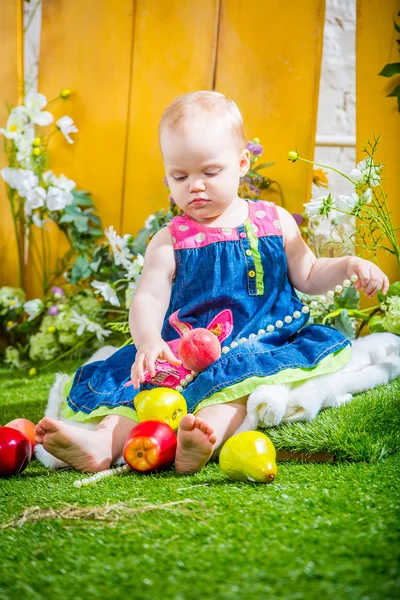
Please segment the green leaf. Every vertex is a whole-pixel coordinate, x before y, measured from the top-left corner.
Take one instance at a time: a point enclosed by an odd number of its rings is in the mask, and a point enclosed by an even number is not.
[[[62,215],[58,222],[61,223],[70,223],[74,221],[75,220],[75,216],[70,214],[66,214],[66,213]]]
[[[394,21],[394,26],[396,31],[400,33],[400,25],[397,24],[395,20]],[[400,12],[399,11],[398,16],[400,16]]]
[[[391,63],[386,65],[378,75],[386,77],[391,77],[395,75],[400,73],[400,63]]]
[[[396,296],[400,296],[400,281],[396,281],[391,284],[385,297],[380,290],[378,293],[378,298],[379,302],[383,302],[385,301],[387,297]]]
[[[89,227],[88,231],[89,235],[90,235],[94,237],[100,237],[103,235],[103,231],[101,229]]]
[[[77,283],[80,279],[89,277],[91,275],[92,271],[88,262],[88,259],[86,255],[78,256],[75,263],[72,268],[71,273],[71,279],[72,283]]]
[[[344,290],[340,296],[335,296],[335,307],[339,308],[354,309],[358,308],[359,304],[360,296],[358,291],[353,287],[355,286],[350,286]]]
[[[89,265],[93,272],[97,272],[100,265],[102,261],[102,259],[100,256],[98,259],[93,261],[89,263]]]
[[[373,332],[382,332],[386,331],[382,324],[383,317],[379,315],[375,315],[367,322],[369,329]]]
[[[262,169],[265,168],[273,166],[276,163],[272,162],[269,162],[271,163],[264,163],[256,166],[252,168],[253,171],[257,171]]]
[[[346,309],[345,309],[340,312],[338,317],[334,321],[334,327],[339,331],[346,337],[352,341],[355,337],[355,326],[350,319],[350,318]]]
[[[86,233],[88,230],[88,217],[81,216],[77,216],[74,221],[74,225],[78,232],[81,233]]]
[[[399,83],[390,94],[387,94],[387,97],[391,97],[394,96],[399,97],[400,95],[400,85]]]

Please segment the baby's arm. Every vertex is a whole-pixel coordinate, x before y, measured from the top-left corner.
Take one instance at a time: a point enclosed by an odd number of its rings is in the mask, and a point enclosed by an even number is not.
[[[346,256],[338,258],[316,258],[311,249],[307,246],[302,238],[296,222],[289,212],[281,207],[277,206],[278,215],[281,223],[284,240],[285,253],[287,258],[289,279],[295,288],[302,292],[310,295],[323,294],[332,289],[337,285],[342,283],[345,278],[349,279],[355,273],[359,278],[355,285],[356,289],[363,289],[366,295],[370,297],[382,289],[383,294],[386,294],[389,286],[389,281],[386,275],[373,263],[355,256]]]
[[[144,368],[148,370],[153,377],[155,373],[154,362],[159,357],[168,360],[171,364],[180,365],[181,361],[176,358],[167,344],[161,337],[161,332],[165,315],[169,305],[172,281],[175,270],[175,262],[173,245],[171,235],[168,228],[163,228],[154,235],[147,248],[142,273],[130,307],[129,316],[130,329],[137,351],[135,362],[132,367],[131,378],[136,390],[144,379]]]

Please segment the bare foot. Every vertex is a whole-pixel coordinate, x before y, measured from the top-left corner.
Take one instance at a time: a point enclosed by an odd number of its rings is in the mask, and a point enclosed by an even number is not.
[[[49,453],[63,461],[79,471],[88,472],[97,472],[109,468],[111,463],[111,449],[107,449],[107,441],[103,430],[93,431],[82,429],[48,417],[44,417],[36,426],[35,431],[36,437],[36,441],[41,444]]]
[[[178,434],[178,443],[175,461],[175,468],[178,473],[183,474],[188,474],[197,472],[205,465],[212,455],[213,447],[217,439],[212,428],[199,418],[197,418],[192,414],[188,414],[181,419]]]

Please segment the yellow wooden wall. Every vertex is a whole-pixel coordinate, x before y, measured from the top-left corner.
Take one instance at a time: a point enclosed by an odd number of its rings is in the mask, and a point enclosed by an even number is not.
[[[396,41],[400,36],[394,29],[393,19],[400,20],[397,16],[400,10],[400,0],[358,0],[357,5],[356,83],[356,122],[357,162],[365,157],[361,150],[365,140],[373,140],[374,134],[381,135],[377,159],[386,165],[383,172],[384,177],[383,186],[388,196],[394,226],[400,228],[400,116],[396,98],[386,97],[400,81],[400,77],[385,78],[376,76],[387,63],[399,62],[399,46]],[[395,258],[382,252],[379,257],[381,267],[387,274],[390,281],[400,280],[399,268]],[[376,304],[376,298],[370,299],[363,298],[363,303],[367,305]],[[400,244],[400,229],[397,236]]]
[[[43,0],[43,18],[39,78],[39,90],[51,100],[63,88],[68,87],[75,91],[70,100],[54,105],[56,118],[66,113],[74,119],[79,129],[74,145],[68,145],[59,134],[51,139],[52,170],[57,174],[63,173],[77,182],[79,188],[91,190],[105,227],[113,224],[119,233],[136,233],[150,214],[167,205],[167,193],[162,181],[164,175],[157,137],[158,121],[167,104],[180,94],[198,89],[215,89],[233,97],[243,112],[248,138],[258,136],[265,147],[264,159],[277,162],[268,174],[281,183],[285,194],[285,204],[289,210],[301,210],[311,191],[311,168],[296,168],[287,161],[287,151],[297,146],[305,155],[312,156],[314,149],[324,16],[324,0],[310,0],[306,3],[283,3],[278,0],[263,1],[252,7],[244,0],[123,0],[114,3],[108,0]],[[51,240],[53,256],[66,247],[61,234],[53,230]],[[41,291],[33,276],[28,283],[29,294],[33,296]]]
[[[56,118],[68,113],[80,128],[73,145],[68,145],[60,135],[53,136],[51,143],[51,167],[56,174],[63,173],[76,181],[79,188],[90,190],[105,226],[114,225],[119,233],[137,233],[149,214],[167,205],[167,194],[162,181],[164,173],[157,138],[158,121],[166,105],[179,94],[198,89],[215,89],[232,97],[242,110],[248,138],[259,137],[265,148],[263,159],[277,163],[267,173],[282,184],[286,206],[291,211],[300,211],[310,195],[312,168],[287,162],[287,151],[297,147],[304,156],[313,157],[314,150],[324,19],[324,0],[312,0],[302,3],[285,3],[278,0],[263,0],[254,6],[242,0],[99,0],[43,0],[43,19],[38,89],[50,99],[69,86],[74,92],[70,100],[52,106]],[[376,76],[383,65],[395,57],[392,20],[399,0],[359,0],[357,43],[357,145],[375,132],[382,133],[381,159],[391,168],[392,179],[388,187],[392,209],[396,209],[399,189],[398,160],[399,156],[398,131],[400,117],[395,109],[395,100],[385,98],[386,80]],[[1,265],[0,284],[15,282],[15,255],[8,255]],[[0,82],[9,82],[5,95],[9,99],[16,96],[15,85],[3,62],[0,68]],[[66,248],[60,233],[53,231],[51,242],[54,256]],[[7,29],[10,47],[15,49],[16,31],[9,28],[3,19],[0,27]],[[31,297],[39,293],[39,287],[33,276],[28,286]],[[6,244],[10,248],[10,232],[2,217],[1,231],[8,236]],[[11,14],[19,2],[1,0]],[[378,108],[371,118],[371,105]]]
[[[21,3],[13,0],[0,0],[0,49],[1,53],[0,68],[0,119],[1,127],[7,121],[8,113],[5,101],[13,105],[17,105],[21,90],[18,84],[22,82],[21,43],[22,39],[21,32],[22,22]],[[0,179],[0,286],[5,284],[19,286],[18,269],[18,260],[15,242],[15,232],[3,179]],[[3,150],[3,136],[0,136],[0,170],[7,165]]]

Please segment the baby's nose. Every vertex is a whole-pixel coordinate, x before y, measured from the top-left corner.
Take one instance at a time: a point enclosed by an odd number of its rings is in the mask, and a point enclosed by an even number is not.
[[[196,192],[194,191],[204,191],[205,189],[205,185],[203,180],[199,178],[191,182],[190,187],[190,191]]]

